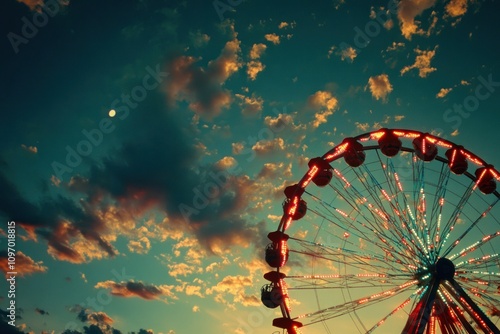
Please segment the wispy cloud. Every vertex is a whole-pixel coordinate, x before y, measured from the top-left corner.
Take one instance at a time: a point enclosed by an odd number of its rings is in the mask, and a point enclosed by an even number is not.
[[[178,299],[174,293],[174,286],[170,285],[160,285],[146,284],[140,281],[115,282],[110,280],[107,281],[99,282],[94,286],[97,288],[109,289],[112,295],[127,298],[136,297],[148,300],[159,299],[164,299],[171,300]]]
[[[436,94],[436,98],[443,98],[449,94],[453,89],[454,88],[441,88],[439,92]]]
[[[43,265],[43,261],[36,261],[31,258],[20,251],[17,251],[16,256],[15,268],[18,276],[27,276],[36,273],[44,273],[49,269]],[[11,271],[8,265],[8,255],[6,250],[2,250],[0,253],[0,270],[7,276],[7,272],[11,272]]]
[[[414,50],[417,55],[415,61],[412,65],[405,66],[400,72],[402,75],[408,72],[413,69],[417,69],[419,73],[419,77],[424,78],[428,76],[431,73],[437,70],[437,68],[431,66],[431,62],[435,55],[438,47],[437,45],[433,50],[421,50],[417,48]]]
[[[338,107],[338,102],[337,98],[333,96],[331,92],[327,91],[318,91],[312,95],[308,99],[308,106],[313,109],[317,111],[314,116],[314,120],[310,123],[312,128],[316,128],[320,125],[326,123],[329,116],[333,115],[333,114]]]

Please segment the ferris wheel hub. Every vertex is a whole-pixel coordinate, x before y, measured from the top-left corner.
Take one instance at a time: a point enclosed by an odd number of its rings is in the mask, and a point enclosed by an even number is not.
[[[455,273],[455,266],[452,261],[446,258],[441,258],[436,262],[435,271],[436,275],[438,279],[442,280],[446,280],[450,281],[453,280]]]

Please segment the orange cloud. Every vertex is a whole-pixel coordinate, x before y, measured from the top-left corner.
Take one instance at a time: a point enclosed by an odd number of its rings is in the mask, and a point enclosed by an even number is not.
[[[253,60],[247,63],[247,72],[248,78],[252,80],[252,81],[255,80],[258,74],[259,73],[263,71],[266,67],[263,63],[257,60]]]
[[[381,75],[370,77],[368,81],[368,86],[371,93],[373,97],[377,100],[381,99],[386,102],[388,94],[392,92],[393,88],[390,82],[387,74],[381,74]]]
[[[28,146],[24,144],[22,144],[21,147],[25,150],[29,152],[34,154],[38,153],[38,148],[35,146]]]
[[[263,107],[264,100],[260,97],[257,97],[253,96],[249,97],[239,94],[234,95],[239,99],[240,99],[240,101],[239,105],[242,111],[242,114],[249,116],[253,115],[257,115],[262,111]]]
[[[140,281],[134,281],[122,282],[118,283],[110,280],[98,283],[93,287],[97,288],[111,289],[110,293],[115,296],[125,297],[128,298],[133,297],[137,297],[148,300],[159,299],[162,297],[167,297],[171,299],[178,299],[173,292],[175,286],[163,285],[147,285]]]
[[[252,59],[259,59],[265,51],[267,49],[267,45],[263,44],[264,43],[260,43],[258,44],[254,44],[251,49],[249,55],[251,60]]]
[[[280,37],[274,33],[270,34],[267,34],[264,36],[267,41],[271,42],[276,45],[276,44],[280,44]]]
[[[431,73],[438,69],[431,67],[431,62],[436,53],[437,45],[434,50],[430,50],[424,51],[417,48],[415,51],[417,54],[414,64],[405,67],[400,71],[401,75],[402,75],[409,71],[413,69],[418,69],[420,78],[425,78]]]
[[[257,142],[252,148],[252,150],[256,152],[259,155],[264,155],[272,153],[278,151],[283,151],[285,148],[285,143],[283,139],[281,138],[275,138],[271,140],[262,140]]]
[[[327,118],[333,114],[335,110],[338,106],[338,102],[337,98],[333,96],[330,92],[326,91],[318,91],[312,95],[308,99],[308,104],[312,109],[320,110],[315,114],[315,118],[311,123],[312,128],[316,128],[320,125],[327,122]]]
[[[400,0],[398,8],[398,18],[400,22],[400,28],[403,36],[409,40],[411,40],[412,35],[417,34],[422,34],[426,33],[419,27],[420,22],[415,20],[415,18],[423,13],[427,9],[434,6],[437,0]]]
[[[207,68],[196,67],[197,58],[182,56],[175,59],[168,65],[169,79],[166,90],[172,100],[185,101],[189,103],[189,108],[198,114],[210,118],[218,115],[223,108],[228,108],[231,102],[231,93],[222,87],[226,80],[239,70],[243,65],[240,58],[240,41],[236,38],[226,43],[219,57],[209,62]]]
[[[42,261],[35,262],[31,257],[25,255],[22,251],[17,251],[15,258],[15,270],[11,270],[9,267],[7,251],[0,251],[0,270],[4,272],[7,276],[7,272],[16,271],[18,276],[25,276],[30,275],[34,273],[44,273],[49,269],[45,266],[44,266]]]
[[[468,0],[450,0],[446,6],[445,8],[448,15],[453,16],[451,17],[456,17],[464,15],[467,11],[468,4]]]
[[[453,88],[441,88],[439,92],[436,94],[436,98],[444,98],[447,94],[453,90]]]

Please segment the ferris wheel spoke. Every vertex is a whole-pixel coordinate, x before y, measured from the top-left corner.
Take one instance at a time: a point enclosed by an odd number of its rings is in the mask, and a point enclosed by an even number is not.
[[[385,169],[386,173],[385,174],[388,184],[394,183],[391,188],[392,191],[391,196],[394,200],[395,205],[394,209],[395,215],[399,218],[401,226],[404,227],[401,230],[404,238],[408,240],[412,240],[415,232],[411,230],[417,228],[417,226],[406,195],[406,191],[403,186],[403,184],[400,180],[400,177],[391,159],[387,163],[388,168]],[[400,200],[402,203],[401,205]]]
[[[335,208],[330,208],[327,206],[323,206],[329,213],[328,217],[326,214],[310,209],[311,212],[324,219],[333,225],[344,231],[350,231],[345,233],[351,234],[366,242],[371,244],[376,247],[381,249],[385,249],[389,246],[383,242],[383,237],[381,237],[377,231],[373,231],[374,235],[367,235],[371,231],[361,230],[362,225],[356,224],[357,223],[348,217],[350,216],[341,211]],[[340,237],[341,236],[336,236],[337,239],[354,246],[352,242]]]
[[[435,191],[433,195],[433,200],[430,206],[430,213],[429,222],[433,223],[429,227],[427,238],[427,243],[428,249],[431,253],[434,260],[437,256],[436,250],[439,248],[438,247],[440,240],[440,234],[441,222],[443,214],[443,210],[445,202],[447,186],[451,173],[450,169],[444,164],[442,164],[441,169],[439,175],[438,181],[435,187]]]
[[[369,273],[367,274],[352,274],[342,275],[338,274],[328,275],[306,275],[286,276],[287,281],[289,281],[288,290],[326,289],[339,289],[348,288],[352,289],[357,288],[361,289],[368,288],[384,287],[397,286],[411,279],[411,275],[389,275],[373,273]]]
[[[454,279],[459,282],[464,288],[468,290],[473,294],[489,300],[493,300],[499,303],[499,297],[495,298],[491,296],[498,295],[499,291],[500,283],[500,276],[496,277],[493,279],[485,280],[485,279],[470,275],[466,278],[458,276]]]
[[[412,243],[406,241],[404,235],[401,231],[400,226],[391,219],[391,214],[388,213],[382,201],[379,197],[379,193],[388,200],[387,192],[383,190],[368,169],[365,173],[369,176],[368,178],[355,170],[353,171],[360,183],[361,182],[371,201],[368,201],[367,197],[358,196],[362,199],[362,203],[367,209],[370,214],[370,217],[363,216],[363,225],[368,226],[376,232],[377,236],[383,236],[382,241],[385,244],[390,241],[393,246],[401,248],[398,254],[403,254],[407,251],[411,254],[407,259],[411,261],[418,261],[420,253],[417,249],[412,248]],[[379,192],[375,191],[376,188]],[[393,252],[392,248],[390,251]]]
[[[443,230],[445,234],[444,238],[442,238],[437,250],[437,253],[440,254],[442,249],[445,245],[453,230],[455,226],[461,217],[461,214],[464,208],[472,194],[474,190],[474,183],[470,183],[467,189],[465,190],[457,204],[455,205],[454,209],[445,225],[443,226]]]
[[[309,322],[303,325],[309,325],[326,320],[341,316],[369,306],[379,302],[393,297],[404,292],[418,283],[418,280],[408,281],[392,289],[387,290],[341,304],[322,309],[311,313],[306,313],[293,319],[302,321],[309,320]]]
[[[350,231],[343,234],[346,236],[355,236],[378,249],[384,251],[384,253],[393,257],[400,262],[415,262],[415,253],[406,255],[406,250],[400,248],[399,243],[395,243],[396,247],[390,245],[385,235],[381,235],[379,231],[375,230],[371,230],[372,226],[367,226],[365,222],[356,221],[349,215],[338,209],[327,204],[322,201],[323,207],[329,213],[328,216],[325,214],[310,208],[311,213],[312,212],[340,229]],[[346,240],[345,236],[342,240],[339,236],[336,236],[337,239],[355,246],[351,241]]]
[[[488,244],[493,242],[493,241],[496,237],[500,236],[500,231],[498,231],[492,234],[488,235],[487,235],[482,238],[474,243],[466,247],[459,252],[454,254],[449,257],[450,260],[453,260],[458,257],[463,257],[479,249]]]
[[[481,257],[479,257],[460,262],[460,263],[456,264],[455,268],[462,268],[470,270],[482,270],[490,268],[491,266],[496,264],[497,262],[498,264],[499,254],[489,254]]]
[[[479,215],[474,221],[470,223],[469,227],[454,241],[443,254],[442,257],[446,257],[460,242],[473,228],[477,226],[479,222],[483,219],[488,216],[489,213],[492,209],[500,200],[500,198],[496,198],[494,202]]]
[[[391,216],[384,211],[379,209],[379,207],[372,205],[364,195],[359,192],[355,186],[349,183],[349,187],[345,189],[335,185],[330,185],[330,186],[338,196],[343,199],[360,218],[358,219],[363,221],[365,226],[370,226],[370,229],[381,235],[385,235],[387,239],[388,237],[387,233],[391,233],[395,231],[389,231],[387,218]],[[343,182],[345,179],[339,171],[335,170],[335,173],[339,179]],[[368,217],[365,212],[366,210],[369,215]],[[395,238],[399,240],[399,237]]]
[[[403,185],[391,160],[388,163],[389,169],[394,177],[397,188],[396,193],[392,195],[396,199],[395,202],[397,206],[395,210],[395,215],[401,219],[401,223],[404,227],[403,231],[407,232],[405,235],[406,239],[404,242],[408,242],[406,240],[411,240],[413,246],[420,254],[424,253],[423,249],[430,249],[431,241],[429,238],[429,233],[427,233],[427,248],[423,242],[424,238],[420,236],[417,231],[421,228],[417,225],[417,221],[410,205]],[[438,189],[440,198],[444,198],[444,191],[443,186],[447,181],[450,174],[445,170],[445,176],[440,178],[438,185]],[[439,227],[441,220],[441,216],[443,204],[443,200],[439,200],[439,214],[438,224],[434,231],[436,236],[435,241],[439,241]],[[434,204],[432,207],[433,211],[431,214],[431,222],[435,214],[435,209],[438,205]],[[400,199],[404,203],[400,205]],[[415,241],[416,238],[418,241],[418,245]]]
[[[296,252],[307,256],[338,263],[365,271],[366,272],[371,272],[374,270],[379,270],[379,273],[384,274],[388,273],[390,274],[399,273],[403,271],[413,271],[414,267],[410,265],[403,263],[391,261],[387,258],[387,254],[375,253],[368,249],[358,250],[349,249],[344,247],[330,247],[325,245],[291,237],[290,240],[297,241],[300,248],[296,248],[290,249],[290,252]],[[341,259],[346,258],[346,260]]]
[[[418,289],[408,298],[402,303],[379,321],[371,328],[365,333],[368,334],[373,332],[373,331],[385,323],[387,319],[403,309],[410,303],[412,298],[421,293],[423,289],[423,287],[421,287]]]

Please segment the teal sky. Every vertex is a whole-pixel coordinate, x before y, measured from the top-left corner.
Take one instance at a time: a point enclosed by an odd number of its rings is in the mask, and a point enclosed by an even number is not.
[[[269,231],[275,229],[282,213],[283,188],[298,181],[307,170],[307,162],[347,138],[384,127],[425,131],[463,145],[493,165],[500,166],[497,146],[500,97],[499,3],[493,0],[413,0],[360,2],[351,0],[270,2],[258,0],[234,1],[180,1],[8,0],[3,2],[0,86],[0,171],[1,269],[7,273],[7,221],[16,221],[17,280],[16,291],[17,321],[12,333],[61,333],[67,329],[85,333],[138,332],[142,330],[163,334],[203,333],[270,334],[275,329],[270,325],[277,313],[264,308],[258,293],[269,268],[262,258]],[[2,279],[0,305],[3,311],[8,307],[7,284]],[[323,333],[319,327],[306,333]]]

